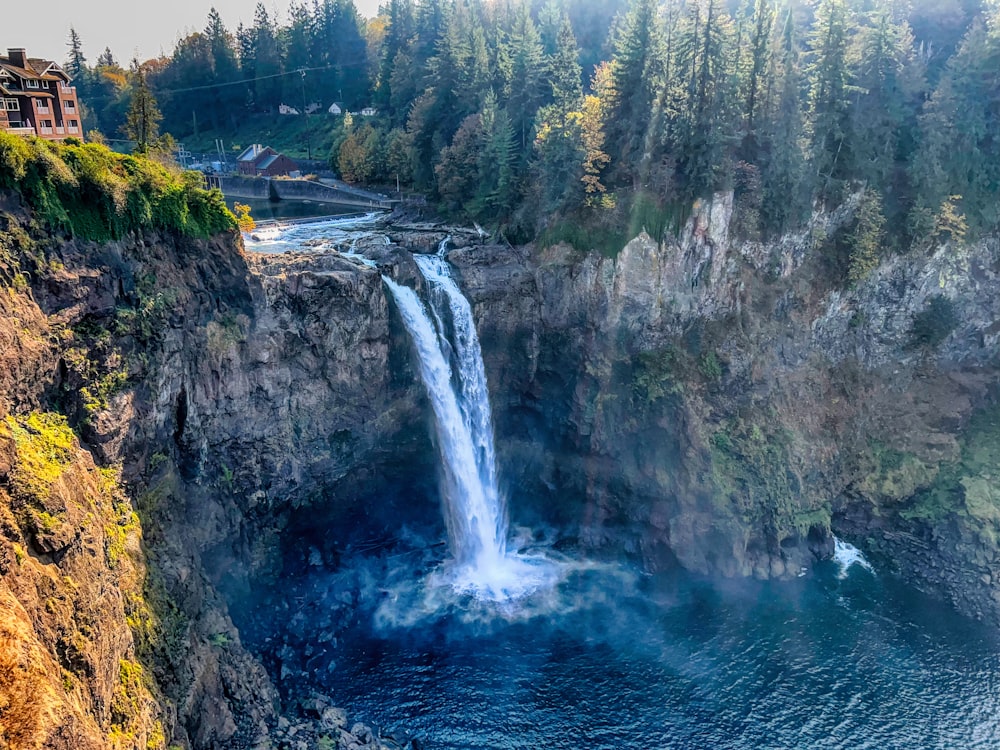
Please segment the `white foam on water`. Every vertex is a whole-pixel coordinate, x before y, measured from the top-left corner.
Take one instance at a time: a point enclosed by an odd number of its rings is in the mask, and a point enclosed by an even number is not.
[[[838,577],[842,579],[847,577],[849,568],[854,565],[858,565],[870,573],[874,575],[874,570],[858,549],[849,543],[841,540],[834,535],[834,542],[835,546],[833,558],[838,565],[840,570]]]

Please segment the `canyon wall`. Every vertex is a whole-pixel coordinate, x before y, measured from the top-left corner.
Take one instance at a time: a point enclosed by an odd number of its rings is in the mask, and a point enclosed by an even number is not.
[[[0,595],[9,602],[0,632],[19,648],[2,701],[27,679],[44,686],[45,720],[25,730],[22,747],[251,747],[281,740],[290,708],[279,692],[285,666],[262,663],[244,647],[233,619],[251,626],[260,620],[258,592],[278,582],[290,560],[335,569],[340,555],[363,546],[390,548],[409,523],[439,523],[430,414],[405,332],[383,288],[381,273],[420,286],[409,250],[431,251],[443,234],[390,232],[393,244],[358,245],[378,269],[333,253],[246,256],[235,233],[204,242],[159,232],[103,244],[48,237],[15,199],[0,201],[0,336],[0,507]],[[792,577],[832,550],[832,531],[860,545],[877,566],[950,601],[968,614],[1000,621],[994,584],[1000,572],[993,470],[1000,448],[994,405],[1000,308],[997,241],[937,246],[886,260],[859,284],[846,284],[840,259],[855,207],[817,214],[803,231],[769,242],[730,237],[732,198],[723,195],[697,208],[677,239],[659,243],[641,234],[613,258],[571,249],[466,244],[448,253],[477,316],[498,433],[502,477],[516,523],[553,526],[564,543],[596,555],[630,554],[650,569],[679,567],[710,576]]]

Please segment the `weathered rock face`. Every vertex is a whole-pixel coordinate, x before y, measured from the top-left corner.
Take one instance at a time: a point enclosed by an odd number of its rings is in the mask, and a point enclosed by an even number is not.
[[[292,508],[309,506],[319,527],[357,527],[394,514],[394,509],[363,505],[393,482],[413,489],[415,472],[434,477],[417,384],[411,373],[406,340],[392,341],[379,273],[333,256],[258,260],[252,271],[234,236],[203,242],[154,235],[98,246],[29,235],[27,216],[15,204],[0,216],[3,249],[2,280],[0,335],[8,345],[0,369],[0,415],[66,414],[100,465],[122,465],[142,527],[126,502],[121,531],[114,531],[121,504],[94,494],[81,473],[62,472],[75,494],[45,497],[32,512],[18,510],[8,477],[17,461],[4,459],[8,427],[0,420],[0,498],[5,517],[0,594],[20,602],[20,615],[2,623],[3,637],[17,640],[24,657],[11,665],[13,683],[0,674],[0,698],[45,675],[44,717],[23,747],[99,747],[113,743],[117,747],[159,747],[166,741],[196,748],[247,747],[274,740],[281,709],[273,681],[243,646],[228,612],[252,616],[251,583],[272,579],[281,572],[282,547],[297,544],[281,535]],[[129,551],[129,585],[101,549],[113,543]],[[129,716],[116,715],[114,699],[128,678]],[[299,737],[318,737],[324,728],[296,725]],[[56,664],[82,685],[63,688]],[[402,255],[398,272],[406,275],[408,255]],[[116,597],[95,594],[111,587]]]
[[[832,549],[831,529],[847,535],[905,578],[951,600],[966,612],[999,620],[993,586],[999,565],[990,475],[981,462],[961,461],[965,474],[950,468],[970,451],[967,425],[974,414],[991,410],[997,381],[998,247],[995,240],[892,259],[851,290],[837,276],[837,255],[851,221],[852,205],[815,217],[805,231],[773,243],[736,241],[727,235],[731,202],[723,195],[714,204],[699,207],[677,241],[659,246],[644,235],[630,242],[614,260],[559,247],[543,249],[468,248],[450,253],[474,305],[486,353],[504,465],[517,509],[519,496],[549,495],[547,520],[577,528],[584,544],[631,549],[653,567],[678,564],[693,571],[730,576],[790,576]]]
[[[789,577],[832,548],[831,530],[847,535],[880,563],[979,616],[997,619],[1000,515],[990,468],[1000,459],[1000,428],[993,416],[1000,295],[995,295],[1000,249],[994,241],[892,259],[847,292],[836,260],[853,212],[850,204],[777,242],[744,242],[728,236],[732,201],[725,196],[697,209],[678,241],[658,245],[643,234],[612,259],[569,249],[465,246],[449,254],[476,312],[497,427],[501,465],[516,522],[547,522],[591,549],[631,552],[651,568],[675,566],[710,575]],[[127,627],[128,597],[101,610],[102,634],[83,685],[52,709],[58,731],[98,732],[109,720],[121,662],[142,661],[157,684],[126,747],[143,744],[160,720],[165,739],[196,748],[246,747],[327,732],[360,739],[325,702],[307,728],[282,716],[280,663],[267,672],[243,646],[233,621],[258,623],[259,590],[276,581],[290,555],[334,569],[339,552],[361,536],[377,539],[435,513],[436,466],[427,407],[405,333],[383,289],[381,272],[420,285],[410,253],[393,245],[368,248],[378,271],[333,253],[246,257],[233,236],[202,243],[155,235],[99,246],[29,237],[27,217],[15,207],[2,220],[0,245],[37,259],[24,270],[0,263],[0,416],[56,411],[66,414],[99,464],[121,464],[142,528],[126,528],[136,592],[157,623],[151,631]],[[28,517],[5,521],[0,595],[16,598],[26,610],[0,632],[30,645],[35,672],[75,663],[41,625],[52,620],[35,580],[86,577],[86,591],[124,585],[108,558],[78,569],[78,552],[112,543],[82,522],[88,502],[118,514],[113,494],[95,500],[81,477],[77,496],[34,509],[67,519],[41,531]],[[15,463],[0,434],[0,494]],[[401,233],[396,241],[428,252],[441,237],[427,232],[420,241]],[[24,568],[9,563],[17,545],[28,547],[36,553]],[[81,452],[80,477],[92,470]]]

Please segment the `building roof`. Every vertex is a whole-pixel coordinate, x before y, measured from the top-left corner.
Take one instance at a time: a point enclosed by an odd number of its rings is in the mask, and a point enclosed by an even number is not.
[[[8,58],[0,56],[0,66],[1,66],[21,78],[32,80],[39,80],[40,76],[30,70],[11,64]]]
[[[237,161],[246,162],[253,162],[257,160],[260,155],[269,150],[272,150],[268,147],[265,147],[260,144],[252,144],[245,149],[237,158]]]
[[[21,67],[13,64],[9,56],[0,55],[0,67],[24,79],[31,80],[49,80],[54,81],[63,80],[67,81],[71,80],[69,75],[55,62],[39,58],[30,58],[26,60],[27,67]]]
[[[279,158],[280,154],[274,153],[264,157],[256,166],[259,169],[267,169]]]

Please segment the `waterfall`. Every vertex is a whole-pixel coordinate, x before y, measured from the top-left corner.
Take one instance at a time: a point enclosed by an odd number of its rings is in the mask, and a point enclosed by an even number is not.
[[[450,268],[443,254],[447,238],[436,255],[419,255],[414,258],[428,286],[429,309],[413,290],[382,276],[395,301],[404,324],[413,341],[419,361],[421,377],[432,406],[442,464],[444,512],[452,555],[451,584],[459,591],[492,600],[512,600],[534,590],[550,577],[539,560],[507,551],[507,520],[505,503],[498,486],[492,422],[486,376],[471,306],[451,276]]]

